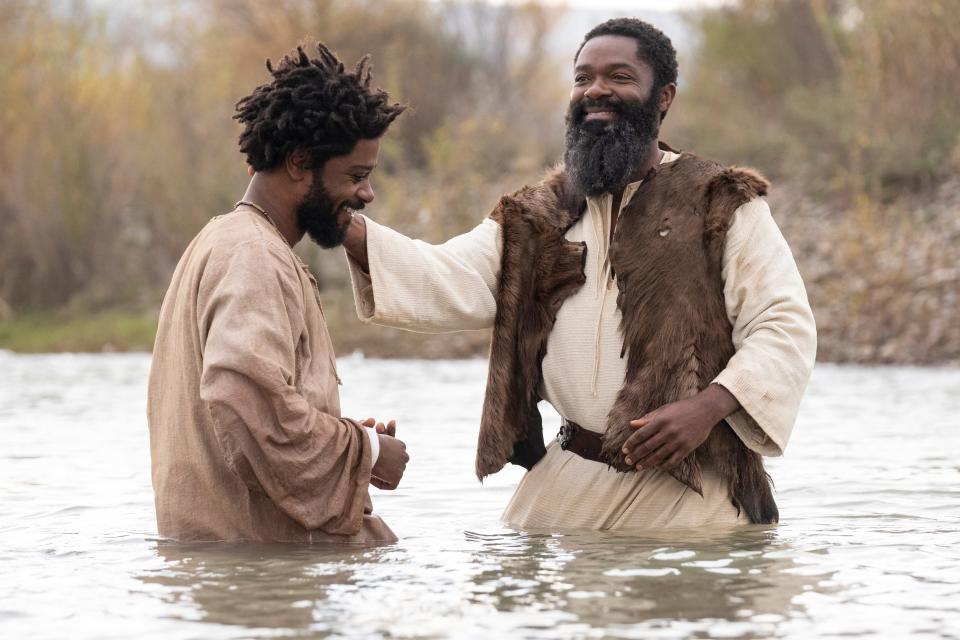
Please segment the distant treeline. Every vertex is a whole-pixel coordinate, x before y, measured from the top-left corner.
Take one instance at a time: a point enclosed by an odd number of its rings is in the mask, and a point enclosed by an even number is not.
[[[0,6],[0,96],[0,140],[2,240],[0,246],[0,297],[15,311],[74,305],[84,308],[120,304],[155,304],[187,242],[212,215],[231,210],[247,180],[243,158],[237,148],[238,125],[232,121],[235,101],[269,78],[263,63],[269,57],[275,60],[301,41],[324,40],[351,66],[363,53],[373,53],[374,81],[413,107],[387,136],[375,184],[383,217],[413,233],[439,239],[465,228],[504,190],[530,177],[558,155],[565,86],[543,48],[557,11],[537,6],[453,6],[422,1],[214,0],[145,3],[132,15],[100,3],[41,0],[5,0]]]
[[[551,6],[429,2],[425,0],[151,0],[130,10],[82,0],[6,0],[0,4],[0,167],[0,320],[52,312],[80,316],[121,308],[137,313],[156,309],[173,268],[188,241],[211,216],[231,209],[247,179],[232,116],[234,102],[268,78],[262,62],[279,57],[301,40],[324,40],[350,65],[365,52],[373,55],[375,82],[412,107],[387,135],[374,181],[378,201],[370,209],[378,219],[416,237],[438,242],[473,226],[502,194],[524,184],[560,158],[569,76],[547,45],[563,10]],[[960,254],[960,186],[956,180],[960,151],[960,0],[746,0],[690,16],[699,45],[681,64],[681,91],[662,136],[673,144],[725,162],[755,165],[774,179],[773,208],[801,264],[821,327],[821,355],[834,360],[931,362],[960,359]],[[303,244],[301,250],[319,271],[326,297],[348,308],[343,257]]]

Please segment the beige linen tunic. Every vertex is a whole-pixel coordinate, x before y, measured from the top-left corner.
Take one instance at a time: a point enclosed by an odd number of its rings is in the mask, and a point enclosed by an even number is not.
[[[392,532],[373,512],[368,490],[372,445],[361,425],[341,417],[335,359],[312,276],[269,220],[243,204],[232,213],[212,219],[189,246],[178,264],[162,306],[148,388],[148,417],[157,520],[160,536],[183,540],[324,541],[365,543],[396,540]]]
[[[744,407],[727,420],[749,448],[765,455],[781,455],[788,440],[815,357],[816,341],[814,321],[795,262],[763,199],[755,199],[736,210],[727,236],[722,267],[726,308],[732,327],[736,353],[715,381],[729,390]],[[499,224],[488,218],[471,231],[438,246],[415,241],[367,219],[369,276],[350,261],[358,314],[363,321],[420,331],[445,331],[491,327],[494,321],[502,239]],[[524,476],[502,518],[510,525],[530,530],[627,529],[701,526],[742,522],[715,472],[705,469],[703,498],[659,469],[624,474],[562,450],[553,440],[544,458]],[[625,376],[616,281],[610,277],[609,242],[612,196],[588,199],[586,213],[566,234],[567,240],[587,243],[586,284],[562,304],[547,344],[540,395],[564,417],[600,433]],[[627,186],[621,209],[629,203],[640,182]],[[665,163],[679,157],[667,152]]]

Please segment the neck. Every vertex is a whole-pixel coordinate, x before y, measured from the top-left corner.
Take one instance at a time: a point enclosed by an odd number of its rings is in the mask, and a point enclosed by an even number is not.
[[[658,138],[654,138],[651,143],[650,148],[645,159],[641,163],[629,176],[627,180],[628,184],[642,180],[647,176],[650,171],[659,165],[663,154],[659,147],[659,142]],[[625,188],[612,193],[615,204],[620,202],[622,198]]]
[[[659,141],[656,137],[652,142],[647,156],[641,164],[628,178],[628,183],[636,182],[645,178],[654,167],[659,166],[663,153],[659,148]],[[612,242],[618,219],[624,193],[624,188],[612,194],[613,198],[611,211],[610,240]]]
[[[253,176],[244,194],[242,200],[256,205],[262,209],[270,218],[291,247],[298,243],[304,235],[297,222],[295,205],[288,197],[284,197],[284,191],[275,184],[276,179],[265,173],[257,172]]]
[[[630,176],[628,182],[635,182],[644,179],[650,171],[659,165],[663,154],[659,147],[659,139],[655,137],[650,146],[650,148],[645,159]]]

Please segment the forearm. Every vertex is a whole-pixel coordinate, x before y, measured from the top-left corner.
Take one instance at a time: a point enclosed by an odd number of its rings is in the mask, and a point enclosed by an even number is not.
[[[250,488],[264,491],[285,513],[306,528],[350,535],[358,528],[362,516],[366,487],[370,481],[373,462],[373,445],[365,429],[354,421],[338,417],[313,408],[293,388],[277,386],[272,389],[249,377],[230,372],[211,372],[201,390],[201,395],[213,420],[215,434],[228,464]]]
[[[438,332],[488,328],[492,325],[496,310],[495,292],[499,275],[500,246],[499,225],[491,221],[486,221],[472,230],[441,245],[433,245],[409,238],[384,226],[367,220],[351,223],[348,258],[358,316],[365,322],[422,332]]]
[[[358,264],[365,274],[369,274],[369,260],[367,250],[367,236],[365,218],[361,215],[353,215],[347,229],[345,240],[343,245],[349,257]]]
[[[711,384],[698,394],[697,398],[703,409],[705,415],[712,424],[716,424],[728,417],[741,408],[741,404],[731,392],[719,384]]]

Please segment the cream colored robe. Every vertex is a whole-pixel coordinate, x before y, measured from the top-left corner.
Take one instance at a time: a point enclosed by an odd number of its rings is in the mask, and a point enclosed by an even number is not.
[[[781,455],[787,443],[812,368],[816,349],[815,325],[802,282],[791,253],[763,199],[755,199],[736,210],[727,237],[722,268],[726,306],[737,352],[715,381],[729,390],[744,407],[727,420],[748,447],[765,455]],[[471,231],[438,246],[415,241],[367,219],[368,276],[351,260],[351,271],[359,317],[368,322],[428,332],[486,328],[493,326],[502,239],[499,225],[488,218]],[[548,447],[547,454],[521,481],[502,518],[516,528],[548,530],[687,527],[740,522],[726,490],[712,470],[705,470],[702,497],[658,469],[624,474],[560,449],[555,440]],[[563,303],[547,343],[540,393],[561,415],[589,429],[601,432],[625,374],[616,283],[610,276],[608,253],[612,196],[588,199],[586,214],[565,234],[568,240],[587,243],[586,284]],[[640,182],[627,186],[621,209],[628,204]],[[665,153],[665,163],[678,158],[677,154]]]
[[[360,424],[341,417],[334,354],[313,277],[269,220],[243,204],[232,213],[212,219],[187,248],[176,269],[162,306],[148,388],[148,416],[157,520],[160,536],[183,540],[323,541],[367,543],[396,540],[390,528],[373,513],[368,491],[373,445]]]

